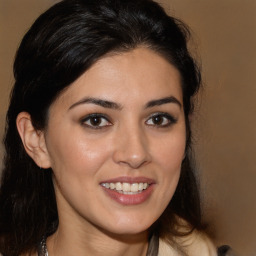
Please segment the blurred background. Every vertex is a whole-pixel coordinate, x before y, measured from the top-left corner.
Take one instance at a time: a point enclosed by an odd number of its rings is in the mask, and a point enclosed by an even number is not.
[[[203,201],[204,219],[209,223],[208,230],[217,245],[227,244],[231,245],[239,256],[256,256],[256,198],[256,169],[255,165],[256,151],[256,0],[159,0],[169,13],[181,19],[191,27],[193,38],[190,45],[192,52],[202,64],[204,88],[201,92],[197,112],[193,118],[194,140],[198,171],[200,176]],[[37,16],[58,1],[50,0],[0,0],[0,137],[3,138],[5,113],[7,109],[10,90],[13,83],[12,66],[16,50],[23,36]],[[3,153],[1,146],[0,154],[1,160]]]

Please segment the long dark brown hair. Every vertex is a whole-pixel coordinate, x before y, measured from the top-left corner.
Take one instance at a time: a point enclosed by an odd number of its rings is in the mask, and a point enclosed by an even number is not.
[[[149,48],[166,59],[179,70],[182,78],[182,85],[184,109],[186,121],[187,137],[186,156],[182,164],[181,176],[175,193],[167,208],[157,222],[152,225],[151,234],[166,238],[170,241],[172,237],[182,235],[179,231],[177,216],[187,221],[192,229],[201,227],[201,218],[199,194],[194,173],[191,167],[191,138],[190,125],[188,117],[193,109],[192,98],[198,90],[200,85],[200,73],[198,68],[187,49],[187,41],[189,37],[189,31],[183,23],[174,18],[167,15],[161,6],[150,0],[64,0],[52,7],[38,18],[24,37],[18,50],[14,65],[14,71],[15,83],[11,94],[10,103],[6,119],[6,127],[4,141],[5,148],[4,167],[1,181],[0,200],[0,252],[5,256],[14,256],[34,251],[42,236],[54,233],[58,226],[58,215],[54,189],[52,181],[52,169],[41,170],[27,154],[24,149],[16,127],[16,119],[19,112],[26,111],[31,115],[33,125],[36,129],[43,130],[47,125],[47,118],[49,108],[59,94],[98,60],[108,53],[129,51],[137,47],[142,46]]]

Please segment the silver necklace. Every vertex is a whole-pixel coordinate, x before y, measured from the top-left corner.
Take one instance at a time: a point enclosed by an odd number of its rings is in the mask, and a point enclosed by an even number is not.
[[[49,256],[48,253],[48,252],[46,244],[46,239],[44,236],[40,243],[39,248],[38,256]]]

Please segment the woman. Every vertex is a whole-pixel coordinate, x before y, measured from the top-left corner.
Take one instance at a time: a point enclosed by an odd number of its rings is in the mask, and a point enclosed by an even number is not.
[[[193,109],[192,98],[200,87],[200,73],[187,48],[188,30],[180,21],[168,16],[158,4],[149,0],[64,0],[51,8],[39,17],[25,36],[18,50],[14,66],[15,82],[7,115],[4,168],[1,186],[0,203],[0,251],[4,256],[29,255],[216,255],[216,250],[211,242],[202,232],[199,197],[195,177],[190,164],[190,151],[191,137],[189,117]]]

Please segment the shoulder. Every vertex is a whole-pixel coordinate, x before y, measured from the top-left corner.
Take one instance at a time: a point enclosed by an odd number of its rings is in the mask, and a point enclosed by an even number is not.
[[[179,243],[189,255],[194,256],[200,255],[211,256],[217,256],[217,249],[209,238],[205,233],[195,230],[189,235],[181,238],[179,238]]]
[[[161,239],[160,238],[159,245],[159,255],[157,256],[177,256],[177,255],[181,256],[185,255],[194,256],[202,255],[207,256],[217,256],[217,250],[216,248],[210,239],[203,233],[196,230],[194,230],[191,234],[177,238],[175,241],[182,249],[185,253],[178,252],[178,249],[176,249]]]

